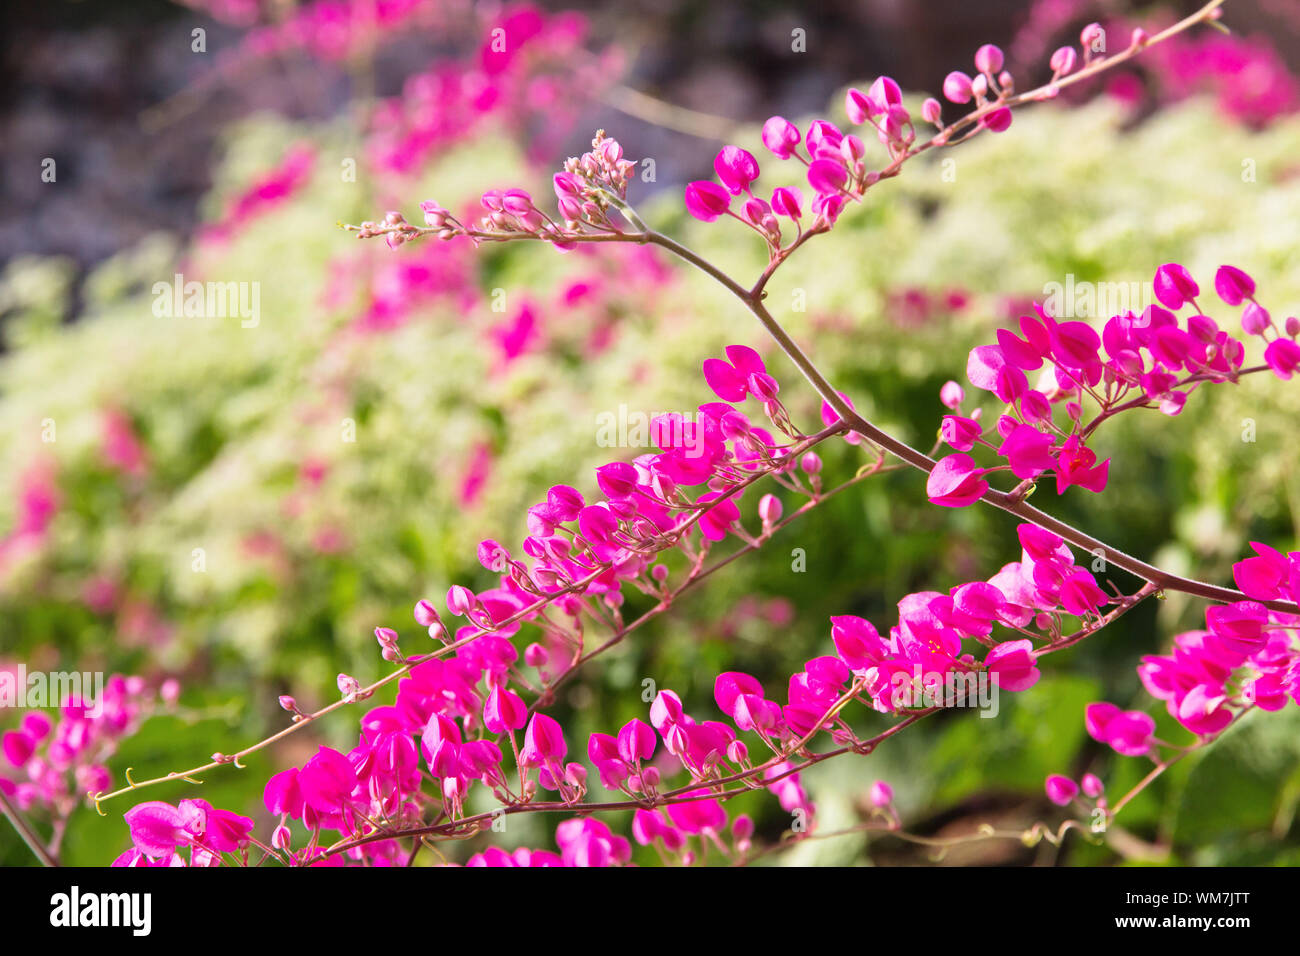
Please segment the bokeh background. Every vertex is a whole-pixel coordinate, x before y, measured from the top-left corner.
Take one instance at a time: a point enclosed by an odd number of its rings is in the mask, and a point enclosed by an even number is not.
[[[334,699],[339,671],[370,681],[385,672],[371,630],[395,626],[411,651],[425,646],[410,606],[457,583],[489,584],[474,555],[479,539],[520,540],[526,511],[555,482],[593,488],[600,412],[689,410],[708,399],[699,363],[733,341],[767,348],[753,320],[708,281],[642,249],[558,254],[523,244],[473,253],[445,245],[360,243],[337,227],[432,199],[460,211],[485,189],[521,185],[545,196],[551,171],[602,127],[656,170],[630,194],[645,216],[743,277],[762,269],[762,250],[720,224],[708,228],[684,216],[679,192],[727,141],[751,147],[766,116],[842,118],[842,89],[887,72],[923,96],[986,41],[1002,44],[1021,87],[1045,79],[1048,54],[1095,19],[1118,31],[1163,25],[1197,5],[1070,0],[1015,2],[663,3],[492,5],[462,3],[110,2],[5,6],[0,108],[0,667],[93,670],[180,681],[180,702],[149,720],[107,763],[111,772],[181,770],[281,726],[280,693],[310,708]],[[1159,263],[1180,260],[1204,281],[1222,261],[1250,270],[1275,316],[1300,311],[1300,12],[1286,0],[1229,0],[1230,36],[1205,29],[1057,102],[1019,112],[1010,132],[913,165],[773,281],[770,300],[862,412],[919,446],[933,442],[943,381],[963,378],[966,354],[1053,282],[1147,282]],[[718,670],[749,670],[773,685],[829,645],[829,614],[860,613],[885,626],[901,594],[987,577],[1018,555],[1013,522],[991,509],[933,509],[915,473],[874,480],[816,510],[601,660],[568,688],[556,711],[579,738],[642,714],[645,678],[706,710]],[[862,760],[830,761],[805,779],[826,829],[862,820],[869,784],[888,779],[910,830],[936,837],[1055,819],[1041,788],[1045,774],[1097,772],[1117,794],[1146,771],[1084,735],[1083,705],[1102,698],[1153,712],[1168,739],[1183,734],[1141,690],[1133,666],[1200,621],[1203,605],[1171,594],[1051,661],[1040,684],[987,721],[962,711],[929,721]],[[1050,510],[1124,549],[1179,571],[1222,582],[1253,539],[1296,548],[1298,390],[1264,377],[1197,395],[1179,418],[1129,416],[1101,440],[1114,461],[1107,495],[1051,497]],[[1294,709],[1252,717],[1203,756],[1183,762],[1124,811],[1122,836],[1104,845],[983,843],[937,858],[888,836],[809,842],[771,863],[1276,863],[1300,862],[1300,722]],[[209,774],[202,797],[261,819],[261,786],[272,769],[300,762],[321,742],[350,747],[357,715],[344,712],[238,769]],[[175,275],[260,284],[260,322],[155,316],[151,286]],[[76,810],[62,841],[67,862],[105,864],[128,844],[121,806]],[[810,428],[819,407],[787,362],[771,357],[789,407]],[[790,825],[774,800],[760,795],[740,801],[769,839]],[[499,23],[521,40],[510,57],[484,57],[484,37]],[[846,445],[825,453],[827,479],[852,475],[860,453]],[[507,842],[548,845],[552,820],[513,826]],[[0,828],[0,864],[30,862],[13,833]],[[774,186],[793,172],[768,162],[763,181]],[[159,800],[189,795],[181,783],[154,791]],[[793,29],[806,31],[807,52],[791,51]],[[794,548],[807,552],[807,571],[792,571]]]

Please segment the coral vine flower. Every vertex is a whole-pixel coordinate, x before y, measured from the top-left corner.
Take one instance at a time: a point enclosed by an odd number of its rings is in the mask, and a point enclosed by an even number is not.
[[[1041,675],[1039,670],[1035,665],[1032,642],[1026,639],[1004,642],[991,649],[985,659],[985,666],[994,681],[1000,688],[1012,691],[1026,690],[1036,684]]]
[[[1241,269],[1228,265],[1221,265],[1217,271],[1215,277],[1215,289],[1220,298],[1229,306],[1237,306],[1254,295],[1256,287],[1253,279]]]
[[[134,843],[141,852],[153,858],[170,857],[178,846],[190,845],[203,835],[205,822],[203,810],[192,801],[184,801],[184,806],[178,807],[159,801],[148,801],[133,807],[124,814]]]
[[[1045,788],[1048,798],[1055,804],[1059,806],[1067,806],[1072,801],[1079,791],[1077,784],[1069,778],[1058,774],[1053,774],[1046,777]]]
[[[1122,711],[1113,704],[1101,702],[1090,704],[1085,710],[1085,725],[1090,736],[1102,743],[1108,744],[1119,753],[1128,756],[1142,756],[1151,749],[1151,737],[1155,730],[1155,721],[1147,714],[1137,711]]]
[[[714,162],[715,173],[724,186],[733,196],[750,190],[750,184],[759,176],[759,166],[754,156],[742,148],[730,145],[724,147],[717,155]]]
[[[1291,552],[1288,556],[1260,542],[1250,542],[1257,556],[1233,564],[1234,579],[1239,589],[1250,597],[1260,601],[1279,599],[1300,600],[1300,552]]]
[[[744,345],[734,345],[726,347],[726,353],[730,362],[715,358],[706,359],[702,367],[706,382],[718,397],[728,402],[741,402],[751,393],[758,395],[769,387],[765,364],[756,351]]]
[[[932,503],[948,507],[964,507],[980,499],[989,489],[988,483],[981,477],[985,472],[977,467],[970,455],[955,453],[939,460],[927,479],[927,495]]]
[[[707,180],[690,182],[685,189],[685,202],[687,210],[693,217],[705,222],[714,222],[729,210],[730,196],[725,188]]]
[[[338,814],[348,803],[351,795],[358,785],[357,775],[351,764],[345,756],[330,748],[322,747],[303,767],[297,776],[297,785],[301,792],[305,804],[321,814]]]

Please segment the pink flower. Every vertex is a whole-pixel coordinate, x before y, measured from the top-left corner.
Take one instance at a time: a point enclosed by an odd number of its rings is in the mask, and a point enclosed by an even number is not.
[[[872,785],[869,792],[869,798],[871,803],[874,807],[883,808],[888,806],[892,803],[894,794],[891,786],[887,783],[883,781],[875,781]]]
[[[1041,676],[1034,657],[1032,642],[1027,639],[1003,642],[992,648],[986,656],[985,665],[995,684],[1000,688],[1011,691],[1023,691],[1035,685]]]
[[[973,95],[971,78],[962,71],[953,71],[948,74],[943,83],[943,95],[951,102],[957,104],[964,104],[970,101]]]
[[[567,752],[567,747],[562,730],[557,721],[544,714],[535,713],[529,723],[525,736],[524,745],[520,752],[520,761],[525,767],[541,766],[562,761]]]
[[[475,607],[476,597],[470,589],[461,585],[453,585],[448,591],[446,600],[449,612],[456,616],[462,616],[467,614]]]
[[[1054,51],[1048,64],[1056,77],[1067,75],[1073,71],[1077,62],[1077,54],[1073,47],[1063,46]]]
[[[762,131],[762,140],[765,146],[780,159],[788,159],[793,153],[794,148],[799,144],[801,137],[799,130],[794,125],[784,118],[779,116],[774,116],[767,120]]]
[[[879,115],[888,113],[892,107],[900,107],[902,102],[902,94],[898,83],[888,76],[881,76],[871,86],[866,98],[870,114]]]
[[[759,176],[759,167],[754,155],[737,146],[727,145],[717,155],[714,162],[715,172],[722,183],[733,196],[750,190],[750,184]]]
[[[999,455],[1007,459],[1013,473],[1021,479],[1034,479],[1057,464],[1057,460],[1054,454],[1054,439],[1052,435],[1042,432],[1030,425],[1022,424],[1015,427],[1007,436],[999,449]]]
[[[730,203],[730,196],[726,189],[710,181],[702,180],[689,183],[685,190],[685,204],[688,212],[694,217],[705,222],[714,222],[728,211]]]
[[[1278,377],[1287,381],[1300,367],[1300,345],[1289,339],[1277,338],[1266,347],[1264,355],[1265,361]]]
[[[703,372],[706,382],[718,397],[728,402],[742,402],[750,392],[765,387],[764,379],[768,378],[764,363],[756,351],[744,345],[731,345],[726,350],[729,362],[714,358],[706,359],[703,365]]]
[[[848,172],[842,162],[829,159],[816,159],[810,165],[807,172],[807,180],[811,188],[820,195],[836,195],[848,180]]]
[[[33,754],[36,742],[26,733],[19,731],[11,731],[4,734],[2,741],[2,747],[5,758],[15,767],[21,767],[26,764]]]
[[[839,657],[853,670],[862,670],[875,666],[881,662],[889,652],[888,646],[871,623],[864,618],[846,615],[832,617],[832,639]]]
[[[321,814],[335,814],[341,811],[358,785],[358,780],[352,765],[344,755],[330,748],[321,747],[298,774],[297,784],[301,791],[305,804]]]
[[[638,719],[632,719],[620,729],[617,739],[617,750],[619,757],[629,764],[634,764],[638,761],[649,761],[653,756],[657,742],[653,729],[646,723]]]
[[[1268,638],[1262,627],[1268,620],[1268,611],[1263,605],[1252,601],[1241,601],[1233,604],[1211,607],[1206,610],[1206,622],[1209,629],[1228,649],[1243,655],[1249,654],[1259,649]]]
[[[979,422],[975,419],[952,415],[947,415],[942,418],[940,433],[944,441],[958,452],[968,452],[974,447],[976,440],[981,437],[983,429]]]
[[[715,799],[698,799],[708,794],[707,789],[698,789],[686,792],[683,796],[697,798],[669,805],[667,809],[672,822],[681,830],[689,834],[721,833],[727,826],[727,814],[720,802]]]
[[[795,220],[802,218],[802,195],[798,187],[778,187],[772,192],[771,207],[776,214]]]
[[[1222,693],[1214,693],[1206,686],[1198,684],[1190,689],[1177,704],[1174,715],[1182,725],[1192,732],[1202,736],[1212,735],[1224,729],[1232,721],[1232,713],[1226,705],[1227,699]]]
[[[1108,598],[1095,581],[1090,573],[1082,568],[1076,568],[1064,578],[1060,586],[1060,603],[1068,613],[1081,617],[1091,613],[1096,613],[1100,607],[1108,603]]]
[[[298,785],[299,769],[290,768],[271,777],[264,790],[264,802],[268,812],[274,815],[287,815],[296,819],[303,815],[304,803],[301,789]]]
[[[1057,774],[1047,776],[1045,783],[1046,794],[1053,803],[1059,806],[1067,806],[1077,794],[1079,789],[1076,783],[1070,778]]]
[[[1100,702],[1088,705],[1085,711],[1085,725],[1090,736],[1102,743],[1108,744],[1119,753],[1128,756],[1142,756],[1150,750],[1150,738],[1155,730],[1155,721],[1147,714],[1137,711],[1122,711],[1113,704]]]
[[[124,816],[130,830],[132,840],[137,848],[148,856],[156,858],[170,857],[177,846],[189,845],[204,832],[204,815],[202,810],[191,802],[184,809],[159,801],[150,801],[133,806]]]
[[[1156,270],[1153,286],[1153,291],[1157,299],[1166,307],[1173,310],[1181,309],[1187,302],[1199,295],[1200,289],[1186,268],[1176,263],[1165,263]]]
[[[1096,464],[1096,454],[1090,449],[1082,445],[1078,435],[1072,435],[1063,445],[1060,452],[1056,469],[1058,494],[1063,494],[1065,489],[1072,485],[1078,485],[1096,493],[1103,492],[1108,482],[1109,458],[1100,464]]]
[[[983,125],[992,132],[997,133],[1004,132],[1012,125],[1013,117],[1011,109],[1004,107],[992,111],[983,118]]]
[[[965,397],[964,389],[957,382],[949,380],[940,388],[940,400],[943,405],[948,408],[954,410],[960,407]]]
[[[1229,265],[1223,265],[1216,271],[1215,282],[1215,289],[1222,300],[1230,306],[1235,306],[1254,295],[1256,286],[1254,280],[1246,273],[1240,269]]]
[[[977,51],[975,55],[975,64],[978,71],[983,74],[990,75],[997,74],[1002,68],[1004,61],[1003,53],[1000,48],[992,44],[984,44]]]
[[[1300,552],[1292,553],[1290,559],[1275,549],[1258,542],[1250,542],[1258,557],[1245,559],[1233,565],[1234,579],[1239,589],[1252,598],[1262,601],[1273,600],[1285,596],[1288,579],[1293,572],[1300,575]]]
[[[483,709],[484,724],[490,733],[499,734],[524,727],[527,720],[527,707],[519,695],[503,687],[495,686],[489,694]]]
[[[855,88],[851,88],[846,92],[845,105],[846,113],[850,121],[856,125],[861,125],[867,122],[868,118],[872,114],[867,94]]]
[[[980,499],[989,489],[988,483],[981,478],[985,471],[978,468],[970,455],[955,453],[940,460],[931,472],[927,480],[927,495],[932,503],[947,507],[964,507]]]
[[[205,826],[203,842],[206,847],[217,852],[227,852],[232,853],[249,845],[254,826],[254,820],[229,811],[216,809],[202,799],[181,801],[181,809],[185,810],[188,803],[199,808],[205,816]]]

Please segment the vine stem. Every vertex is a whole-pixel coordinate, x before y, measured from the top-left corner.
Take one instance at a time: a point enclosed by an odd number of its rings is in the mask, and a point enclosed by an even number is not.
[[[0,812],[7,818],[24,842],[32,852],[41,862],[45,867],[56,867],[60,865],[57,859],[44,844],[18,809],[13,804],[3,790],[0,790]]]
[[[870,422],[854,411],[803,350],[764,304],[761,286],[756,286],[757,293],[745,288],[717,267],[672,238],[652,231],[647,239],[690,263],[716,280],[735,295],[753,314],[782,351],[795,365],[818,393],[853,430],[912,466],[928,474],[936,465],[935,460]],[[980,501],[1038,525],[1071,543],[1165,590],[1180,592],[1228,603],[1249,599],[1242,592],[1173,574],[1126,553],[1034,507],[1014,494],[990,489]],[[1273,600],[1260,602],[1272,610],[1288,613],[1300,613],[1300,607],[1290,602]]]

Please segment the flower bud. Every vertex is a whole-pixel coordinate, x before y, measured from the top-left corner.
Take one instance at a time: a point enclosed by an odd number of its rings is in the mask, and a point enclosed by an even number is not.
[[[990,75],[998,73],[1002,68],[1004,61],[1004,55],[1000,48],[992,44],[985,44],[978,49],[975,55],[975,63],[977,71],[983,74]]]
[[[271,838],[271,845],[274,849],[281,850],[286,850],[291,846],[292,836],[290,829],[286,825],[281,825],[274,828]]]
[[[951,103],[962,104],[969,102],[972,97],[972,79],[962,71],[952,71],[946,77],[943,84],[943,94]]]
[[[774,116],[767,120],[762,131],[762,140],[764,145],[780,159],[788,159],[801,139],[799,131],[794,125],[784,118],[779,116]]]
[[[1078,785],[1069,778],[1058,774],[1054,774],[1047,777],[1045,783],[1045,788],[1048,798],[1055,804],[1059,806],[1067,806],[1077,794],[1079,790]]]
[[[462,585],[452,585],[447,594],[447,605],[450,613],[456,616],[462,616],[468,613],[475,605],[476,599],[472,591]]]
[[[1241,322],[1244,331],[1250,335],[1262,335],[1271,324],[1271,317],[1266,310],[1254,302],[1249,302],[1243,312]]]
[[[984,118],[984,124],[991,132],[998,133],[1003,132],[1009,128],[1012,123],[1012,111],[1008,108],[1004,107],[993,111]]]
[[[416,603],[413,614],[415,621],[422,627],[429,628],[438,623],[438,616],[436,610],[430,602],[422,599]]]
[[[359,682],[354,678],[341,672],[336,679],[336,684],[345,702],[351,702],[357,699],[360,689]]]
[[[1057,49],[1050,58],[1049,64],[1055,77],[1060,77],[1068,74],[1073,71],[1077,63],[1077,54],[1072,47],[1063,46]]]

